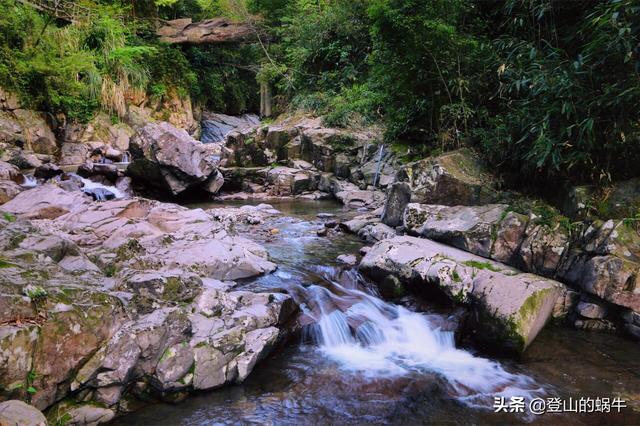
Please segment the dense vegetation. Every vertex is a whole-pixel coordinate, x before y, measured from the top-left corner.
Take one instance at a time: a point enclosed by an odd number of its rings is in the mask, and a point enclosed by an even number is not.
[[[0,84],[17,91],[29,106],[86,121],[99,107],[120,115],[128,93],[139,91],[154,97],[190,94],[193,100],[207,108],[235,113],[257,109],[258,81],[268,81],[274,86],[278,111],[304,109],[322,115],[328,125],[347,126],[384,122],[386,139],[411,157],[469,144],[482,152],[491,162],[526,179],[553,180],[559,178],[600,182],[639,174],[635,166],[640,158],[640,5],[634,0],[614,0],[587,2],[552,0],[209,0],[166,0],[127,2],[102,1],[92,4],[99,17],[84,25],[61,25],[9,0],[0,0]],[[243,45],[171,47],[156,42],[148,17],[204,19],[219,15],[255,21],[268,36]]]

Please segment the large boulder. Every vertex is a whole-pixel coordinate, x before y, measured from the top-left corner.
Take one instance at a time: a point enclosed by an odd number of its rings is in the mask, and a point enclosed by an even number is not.
[[[611,303],[640,312],[640,235],[635,226],[624,221],[610,220],[606,222],[595,222],[584,230],[581,237],[567,250],[566,259],[559,270],[559,276],[568,282]]]
[[[166,122],[159,123],[150,123],[139,129],[131,140],[130,149],[132,156],[132,161],[127,170],[128,174],[135,180],[141,181],[156,189],[176,195],[182,193],[188,189],[200,186],[216,173],[221,153],[219,144],[204,144],[194,139],[184,130],[176,128]]]
[[[269,170],[266,175],[266,181],[271,186],[270,190],[273,195],[297,195],[306,192],[316,190],[320,176],[315,172],[308,170],[304,170],[285,167],[276,167]]]
[[[387,190],[385,203],[381,221],[385,224],[392,227],[396,227],[403,224],[403,219],[405,211],[411,199],[411,187],[405,182],[399,182],[391,185]]]
[[[60,152],[60,158],[59,165],[76,165],[83,164],[90,156],[91,152],[89,146],[81,143],[66,142],[62,144]]]
[[[222,142],[229,133],[234,130],[244,130],[259,124],[259,117],[254,114],[244,114],[240,116],[233,116],[205,111],[203,112],[201,121],[202,131],[200,140],[204,143]]]
[[[8,111],[0,111],[0,142],[19,147],[24,147],[26,142],[26,138],[23,127],[14,114]]]
[[[466,251],[485,257],[490,257],[494,240],[494,228],[502,219],[505,215],[508,207],[507,205],[497,204],[481,206],[455,206],[427,205],[411,203],[406,208],[403,220],[404,226],[408,233],[448,244]]]
[[[47,421],[44,415],[37,409],[30,405],[18,400],[11,400],[0,403],[0,424],[4,426],[47,426]]]
[[[40,154],[46,154],[51,155],[57,153],[58,149],[55,136],[53,132],[43,117],[43,114],[29,110],[18,109],[13,112],[22,125],[28,148],[34,152]]]
[[[68,192],[57,186],[52,184],[46,184],[27,191],[22,192],[12,199],[1,206],[1,210],[9,213],[31,219],[53,219],[86,206],[90,202],[90,198],[85,195],[81,192]]]
[[[458,249],[429,240],[412,237],[396,237],[377,242],[360,262],[360,270],[380,283],[391,276],[421,291],[435,291],[445,294],[453,301],[469,305],[475,310],[477,321],[477,336],[482,342],[497,345],[504,349],[522,353],[535,338],[550,317],[564,286],[558,282],[531,274],[522,273],[506,265],[491,261]]]
[[[428,204],[455,205],[478,205],[495,202],[498,197],[493,187],[493,181],[491,177],[484,169],[478,157],[466,148],[435,157],[427,158],[407,165],[398,171],[397,180],[406,182],[412,187],[412,202]]]

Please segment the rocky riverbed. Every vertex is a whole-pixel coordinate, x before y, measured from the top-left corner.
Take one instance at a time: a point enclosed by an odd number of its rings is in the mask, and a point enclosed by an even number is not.
[[[634,222],[627,219],[568,218],[546,203],[504,190],[471,151],[464,149],[408,163],[382,146],[374,131],[330,129],[313,119],[286,119],[267,127],[244,119],[240,128],[232,129],[226,117],[219,134],[206,145],[175,123],[134,119],[125,127],[94,123],[80,129],[67,128],[62,148],[39,152],[53,133],[26,134],[28,144],[10,148],[0,166],[0,397],[0,418],[11,422],[24,416],[37,425],[41,409],[52,424],[99,424],[142,408],[139,417],[124,417],[121,422],[206,424],[199,413],[232,422],[247,417],[259,422],[275,419],[297,423],[304,419],[368,419],[375,422],[450,421],[461,413],[477,422],[527,422],[527,416],[490,417],[486,414],[496,396],[551,397],[587,396],[618,397],[628,402],[628,410],[607,420],[630,423],[637,419],[638,377],[634,368],[640,334],[640,235]],[[148,404],[182,401],[192,394],[215,389],[213,396],[201,396],[186,404],[181,418],[157,414]],[[198,402],[225,396],[232,410],[221,416],[222,407],[202,409]],[[15,111],[16,123],[3,143],[23,136]],[[548,343],[567,358],[549,357],[542,348]],[[613,333],[604,338],[574,329]],[[575,380],[574,375],[592,374],[593,380]],[[562,421],[581,423],[587,419],[563,417]],[[582,359],[590,344],[599,349]],[[567,349],[557,335],[573,342]],[[277,379],[279,368],[288,379]],[[93,148],[89,139],[101,136]]]

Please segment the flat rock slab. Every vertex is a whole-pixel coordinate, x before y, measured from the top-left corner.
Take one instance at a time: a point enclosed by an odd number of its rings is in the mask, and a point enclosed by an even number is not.
[[[400,279],[403,283],[420,286],[430,286],[441,291],[454,301],[472,307],[476,313],[477,323],[477,337],[484,343],[489,343],[521,354],[535,338],[550,316],[564,286],[556,281],[531,274],[522,273],[513,268],[431,240],[404,236],[399,236],[376,243],[360,262],[360,270],[380,282],[391,275]]]

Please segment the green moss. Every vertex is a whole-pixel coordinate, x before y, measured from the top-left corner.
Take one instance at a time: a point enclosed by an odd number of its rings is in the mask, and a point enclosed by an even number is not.
[[[0,258],[0,268],[8,268],[17,267],[17,265],[6,260],[2,258]]]
[[[130,239],[128,242],[120,246],[116,251],[118,261],[124,261],[128,260],[145,251],[138,241],[134,239]]]
[[[10,238],[9,243],[7,246],[7,249],[10,250],[16,249],[25,238],[26,240],[26,235],[22,234],[15,234]]]
[[[115,275],[117,271],[117,267],[113,264],[108,264],[110,265],[105,266],[104,271],[105,276],[110,277],[116,276]]]
[[[177,301],[180,297],[181,287],[181,281],[179,277],[168,277],[164,286],[163,297],[166,300]]]
[[[10,222],[14,222],[16,221],[16,217],[13,215],[7,212],[3,212],[3,217],[6,221]]]
[[[456,269],[455,268],[452,272],[452,278],[454,282],[460,282],[462,281],[461,278]]]
[[[485,270],[489,270],[495,272],[500,272],[501,270],[493,265],[492,263],[488,262],[483,262],[472,260],[462,262],[465,266],[469,266],[478,269]]]

